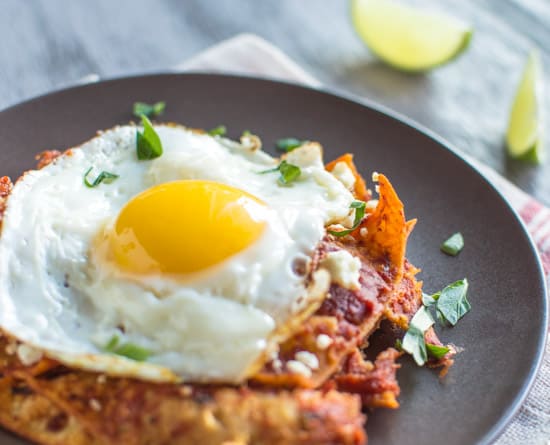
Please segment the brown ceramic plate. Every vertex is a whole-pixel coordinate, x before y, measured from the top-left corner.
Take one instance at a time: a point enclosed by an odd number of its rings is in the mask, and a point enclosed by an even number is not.
[[[469,279],[472,310],[455,328],[440,330],[442,339],[465,348],[447,377],[440,381],[433,371],[417,367],[406,357],[398,374],[402,389],[399,411],[379,410],[368,416],[369,444],[460,444],[489,443],[497,437],[524,399],[541,359],[547,323],[544,277],[534,247],[518,218],[501,196],[484,178],[436,137],[371,105],[363,104],[324,92],[293,85],[251,78],[196,74],[163,74],[112,80],[49,94],[0,112],[0,174],[16,177],[34,164],[34,153],[47,149],[62,149],[88,140],[98,130],[129,122],[132,102],[166,100],[167,108],[162,118],[202,129],[225,124],[231,136],[237,137],[245,128],[261,135],[266,147],[272,147],[275,140],[288,136],[322,141],[327,161],[347,151],[354,152],[359,169],[368,178],[373,170],[385,173],[392,181],[404,203],[408,217],[419,221],[410,239],[407,255],[421,269],[426,291],[432,292],[455,280],[465,277]],[[455,259],[439,252],[439,244],[455,231],[462,231],[466,242],[463,252]],[[21,440],[0,431],[0,442],[4,444],[24,444]]]

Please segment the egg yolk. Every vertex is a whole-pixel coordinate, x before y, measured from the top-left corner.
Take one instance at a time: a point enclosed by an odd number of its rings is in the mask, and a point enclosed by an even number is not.
[[[115,261],[122,270],[134,274],[186,274],[199,271],[217,264],[248,247],[257,240],[265,229],[267,207],[261,200],[239,189],[213,181],[191,180],[183,180],[158,185],[146,190],[129,201],[121,211],[109,237],[111,251]]]

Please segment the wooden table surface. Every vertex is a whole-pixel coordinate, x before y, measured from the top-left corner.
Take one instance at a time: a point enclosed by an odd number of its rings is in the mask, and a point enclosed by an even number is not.
[[[362,44],[351,27],[347,0],[275,0],[269,1],[235,0],[94,0],[0,0],[0,109],[51,90],[73,84],[88,73],[98,73],[102,78],[165,70],[213,44],[241,32],[253,32],[277,45],[308,71],[332,88],[370,98],[412,118],[449,140],[459,149],[483,161],[546,204],[550,206],[550,162],[535,166],[507,159],[502,145],[509,110],[522,69],[530,48],[537,46],[541,52],[543,64],[550,67],[550,3],[545,0],[407,0],[412,3],[449,13],[472,24],[475,30],[473,41],[467,52],[451,64],[425,75],[408,75],[394,71],[377,61]],[[550,81],[550,68],[544,83]]]

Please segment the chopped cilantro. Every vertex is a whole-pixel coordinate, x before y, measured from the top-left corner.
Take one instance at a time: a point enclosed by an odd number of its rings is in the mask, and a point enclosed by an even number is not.
[[[278,166],[272,169],[266,170],[258,173],[262,174],[274,172],[280,172],[280,175],[278,179],[278,182],[283,185],[286,185],[298,179],[301,174],[301,169],[297,166],[289,163],[284,159]]]
[[[150,351],[144,348],[139,346],[132,343],[125,343],[119,346],[119,337],[115,334],[104,347],[103,349],[107,352],[122,356],[137,361],[146,361],[150,355]]]
[[[339,231],[329,230],[327,232],[337,237],[341,237],[349,234],[355,230],[360,224],[365,214],[366,204],[364,201],[353,201],[350,205],[350,209],[355,209],[355,213],[354,222],[352,228]]]
[[[462,235],[459,231],[447,239],[440,247],[441,251],[451,256],[456,256],[463,249],[464,245],[464,240]]]
[[[223,136],[226,134],[227,130],[225,126],[224,125],[220,125],[216,127],[209,130],[208,133],[209,134],[212,136]]]
[[[162,144],[159,137],[148,118],[144,115],[141,115],[142,123],[144,129],[143,133],[137,130],[136,135],[136,144],[137,156],[139,160],[148,160],[156,158],[162,155],[163,151]]]
[[[421,306],[409,323],[409,328],[402,341],[402,349],[412,355],[418,366],[424,365],[428,359],[426,345],[424,337],[425,332],[434,324],[434,320],[428,310],[423,306]]]
[[[92,171],[93,167],[91,167],[84,173],[84,183],[88,188],[93,188],[97,186],[103,182],[107,184],[111,183],[119,177],[119,175],[105,171],[102,171],[91,183],[88,179],[89,173]]]
[[[422,301],[424,306],[429,307],[433,306],[437,301],[440,295],[440,292],[436,292],[435,294],[430,295],[423,292],[422,295]]]
[[[157,116],[163,113],[165,109],[166,104],[162,101],[153,104],[149,104],[142,102],[135,102],[133,106],[133,114],[138,118],[144,115],[149,118]]]
[[[434,358],[439,360],[443,357],[448,353],[450,349],[449,348],[445,346],[441,346],[433,344],[426,343],[426,348],[429,355]]]
[[[445,320],[453,326],[472,308],[467,298],[468,284],[467,278],[464,278],[453,283],[445,287],[440,293],[436,306],[437,310]]]
[[[304,141],[294,138],[282,138],[284,139],[279,139],[276,143],[276,148],[281,151],[288,152],[289,152],[297,148],[302,145],[308,141]]]

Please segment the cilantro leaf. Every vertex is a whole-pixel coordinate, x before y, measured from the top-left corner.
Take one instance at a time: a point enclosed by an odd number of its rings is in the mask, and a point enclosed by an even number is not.
[[[284,139],[279,139],[276,143],[276,148],[281,151],[288,152],[289,152],[297,148],[307,142],[308,141],[303,141],[296,138],[282,138]]]
[[[365,214],[366,204],[364,201],[353,201],[350,205],[350,209],[355,209],[355,214],[353,226],[349,229],[341,230],[342,231],[327,230],[327,232],[337,237],[341,237],[349,234],[355,230],[360,224]]]
[[[274,172],[280,172],[280,177],[278,178],[278,182],[283,185],[286,185],[298,179],[301,174],[301,169],[297,166],[289,163],[284,159],[278,166],[272,169],[266,170],[258,173],[262,174]]]
[[[422,295],[422,301],[424,306],[429,307],[435,305],[440,295],[440,292],[437,292],[431,295],[427,294],[423,292]]]
[[[227,130],[225,126],[224,125],[220,125],[216,127],[209,130],[208,133],[209,135],[214,136],[223,136],[226,134]]]
[[[136,142],[137,156],[139,160],[148,160],[156,158],[162,155],[163,151],[162,144],[159,137],[148,118],[144,115],[141,115],[142,123],[144,130],[142,134],[138,129],[136,135]]]
[[[427,309],[422,305],[410,321],[409,325],[418,329],[423,332],[426,332],[434,323],[433,317]]]
[[[94,188],[103,182],[107,184],[111,183],[119,177],[119,175],[105,171],[102,171],[91,183],[88,179],[89,174],[93,168],[93,165],[85,172],[83,180],[85,185],[90,188]]]
[[[132,343],[126,343],[119,346],[120,338],[115,334],[103,348],[107,352],[109,352],[118,355],[123,356],[136,361],[146,361],[152,352],[140,346],[136,345]]]
[[[424,337],[424,333],[434,324],[434,320],[428,310],[423,306],[421,306],[409,323],[409,328],[404,337],[402,343],[402,349],[412,355],[418,366],[421,366],[425,364],[428,358],[426,345]]]
[[[108,352],[113,352],[119,342],[119,338],[116,334],[114,335],[113,335],[109,341],[104,347],[103,349]]]
[[[441,292],[436,304],[436,308],[437,310],[445,320],[453,326],[471,309],[471,306],[467,299],[468,283],[467,279],[465,278],[453,283],[445,287]]]
[[[447,239],[440,247],[441,251],[451,256],[456,256],[463,249],[464,245],[464,240],[462,235],[459,231]]]
[[[154,117],[159,115],[163,113],[165,109],[166,104],[162,101],[153,104],[149,104],[142,102],[135,102],[133,106],[133,115],[139,118],[143,115],[147,117]]]
[[[136,345],[132,343],[127,343],[120,346],[113,351],[115,354],[126,357],[133,360],[142,362],[147,360],[150,355],[150,351],[140,346]]]
[[[289,163],[283,160],[279,166],[279,170],[281,174],[279,181],[283,184],[287,184],[292,182],[298,179],[301,174],[301,169],[297,166]]]
[[[436,359],[440,359],[446,355],[449,351],[450,350],[449,348],[445,346],[441,346],[427,343],[426,346],[427,351],[430,356]]]
[[[424,338],[424,333],[414,326],[410,326],[402,341],[402,349],[412,355],[414,359],[418,366],[422,366],[426,363],[427,359],[427,353],[426,346]]]

